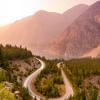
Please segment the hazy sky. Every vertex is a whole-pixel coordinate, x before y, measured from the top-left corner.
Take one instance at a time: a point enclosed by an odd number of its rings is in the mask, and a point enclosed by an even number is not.
[[[14,21],[22,18],[26,16],[32,15],[33,14],[37,11],[40,10],[44,10],[49,11],[62,13],[68,9],[74,6],[75,5],[85,3],[85,4],[89,4],[89,5],[99,0],[0,0],[0,25],[2,25],[10,23]]]

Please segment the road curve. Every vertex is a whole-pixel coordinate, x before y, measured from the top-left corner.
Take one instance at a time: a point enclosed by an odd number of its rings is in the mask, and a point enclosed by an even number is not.
[[[29,75],[25,81],[23,86],[28,89],[29,93],[33,98],[34,100],[35,96],[37,100],[40,100],[41,97],[35,93],[34,92],[31,88],[31,84],[32,80],[36,78],[37,76],[38,75],[39,75],[41,71],[45,68],[45,64],[42,60],[35,58],[40,61],[41,65],[41,67],[30,75],[30,77]],[[74,94],[72,86],[65,74],[62,68],[61,69],[61,73],[64,81],[66,93],[61,97],[48,99],[51,100],[67,100],[69,98],[71,98],[69,97],[74,95]]]
[[[41,67],[30,75],[28,76],[24,82],[23,86],[28,89],[29,93],[33,98],[34,100],[35,96],[37,100],[40,100],[41,97],[37,95],[37,94],[33,92],[31,88],[31,84],[32,80],[36,78],[45,67],[45,63],[41,60],[37,58],[36,59],[40,61],[41,65]]]
[[[48,100],[67,100],[72,96],[74,95],[74,92],[71,84],[65,74],[65,73],[61,67],[61,72],[63,80],[65,85],[65,89],[66,91],[64,95],[58,98],[53,98]]]

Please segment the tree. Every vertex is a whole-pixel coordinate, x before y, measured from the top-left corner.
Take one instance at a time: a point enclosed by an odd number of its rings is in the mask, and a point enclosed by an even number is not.
[[[4,59],[3,58],[3,54],[1,46],[0,48],[0,60]]]
[[[23,99],[24,100],[29,100],[30,96],[28,90],[26,88],[22,88],[22,93],[21,91]]]

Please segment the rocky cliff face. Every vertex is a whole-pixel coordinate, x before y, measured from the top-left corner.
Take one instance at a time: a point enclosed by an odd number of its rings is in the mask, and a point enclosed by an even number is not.
[[[35,48],[39,47],[38,49],[49,42],[50,41],[52,41],[58,34],[63,32],[66,28],[67,27],[78,17],[89,7],[86,5],[79,5],[77,6],[76,6],[68,10],[68,13],[66,10],[66,12],[62,14],[54,13],[56,12],[39,11],[35,14],[31,16],[29,16],[23,19],[16,21],[16,22],[6,26],[0,28],[0,42],[15,44],[21,44],[26,46],[30,46],[30,48],[34,49],[35,46]],[[70,21],[69,19],[70,17]],[[78,13],[75,13],[76,12]]]
[[[86,52],[96,47],[100,44],[100,1],[98,2],[97,2],[91,6],[79,17],[78,18],[78,19],[67,28],[66,29],[63,33],[61,33],[58,37],[53,43],[55,45],[51,45],[51,49],[50,47],[49,51],[51,54],[55,51],[55,55],[62,57],[67,58],[79,57],[80,56]]]

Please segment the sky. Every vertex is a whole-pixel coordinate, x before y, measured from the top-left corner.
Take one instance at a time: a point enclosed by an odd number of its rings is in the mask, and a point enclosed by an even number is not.
[[[90,5],[95,2],[99,0],[0,0],[0,26],[4,26],[3,25],[11,23],[15,21],[23,18],[27,16],[31,15],[35,13],[39,10],[45,10],[51,12],[55,12],[62,13],[72,7],[78,4],[84,4],[82,3]]]

